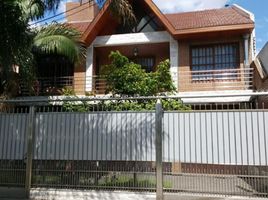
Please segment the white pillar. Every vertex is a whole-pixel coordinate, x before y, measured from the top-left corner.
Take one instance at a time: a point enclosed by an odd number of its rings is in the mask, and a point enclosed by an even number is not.
[[[176,89],[178,89],[178,80],[179,76],[178,72],[179,62],[179,47],[177,39],[176,41],[171,35],[170,37],[170,71],[174,85],[175,85]]]
[[[247,68],[249,65],[249,36],[250,35],[246,34],[243,36],[244,40],[244,63]]]
[[[93,53],[93,45],[91,45],[91,46],[87,48],[86,63],[86,82],[85,91],[87,92],[91,92],[93,89],[93,64],[94,60]]]
[[[249,34],[246,34],[243,36],[244,40],[244,59],[245,75],[245,79],[246,89],[249,89],[250,85],[250,80],[249,76],[248,72],[249,73],[248,69],[250,68],[249,57]]]

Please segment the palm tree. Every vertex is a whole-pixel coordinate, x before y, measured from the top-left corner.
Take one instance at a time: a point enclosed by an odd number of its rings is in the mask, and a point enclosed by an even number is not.
[[[123,24],[130,23],[135,23],[136,21],[135,15],[134,14],[133,9],[131,5],[128,0],[109,0],[111,1],[110,8],[113,13],[119,17],[120,17],[123,23]]]
[[[44,16],[45,11],[54,11],[59,7],[60,0],[0,0],[0,13],[1,11],[0,22],[1,26],[0,31],[0,95],[4,93],[4,96],[12,96],[15,92],[10,93],[11,90],[15,90],[18,88],[13,85],[18,82],[14,77],[13,66],[20,66],[20,75],[25,79],[25,82],[31,82],[33,73],[34,57],[33,53],[56,53],[60,55],[65,56],[72,62],[76,62],[83,56],[84,52],[83,46],[78,39],[80,36],[79,32],[67,26],[58,24],[54,24],[44,27],[37,31],[29,28],[29,22],[32,20],[38,19]]]
[[[80,32],[66,24],[53,23],[49,25],[44,27],[38,30],[36,35],[33,40],[33,46],[32,50],[34,54],[45,54],[47,55],[52,54],[56,54],[68,58],[71,63],[77,63],[82,60],[80,58],[85,58],[86,50],[85,46],[80,40]]]
[[[44,17],[45,11],[56,11],[61,0],[0,0],[0,22],[1,26],[0,31],[0,95],[6,91],[11,91],[17,81],[14,81],[13,76],[13,66],[20,66],[20,73],[27,83],[32,81],[28,80],[32,78],[33,72],[34,54],[57,54],[67,58],[74,63],[78,62],[80,58],[84,57],[85,53],[85,49],[79,40],[80,36],[79,32],[66,25],[54,24],[44,27],[37,31],[34,31],[29,28],[29,22]],[[121,18],[124,24],[125,22],[131,23],[135,21],[135,17],[131,6],[127,0],[108,0],[111,1],[110,8],[112,12]]]
[[[135,23],[136,21],[136,19],[131,5],[128,0],[107,0],[110,1],[110,8],[112,12],[112,13],[119,17],[122,20],[123,24],[128,23]],[[82,4],[84,0],[80,0],[80,4]],[[88,0],[89,2],[93,0]]]
[[[19,65],[22,72],[30,72],[31,70],[33,56],[31,52],[31,48],[33,40],[34,35],[29,26],[29,21],[43,17],[46,10],[54,11],[59,7],[60,0],[1,0],[0,3],[0,14],[1,12],[0,21],[1,26],[0,31],[0,95],[6,91],[10,91],[10,89],[14,88],[14,79],[13,66]],[[28,76],[25,73],[24,76]]]

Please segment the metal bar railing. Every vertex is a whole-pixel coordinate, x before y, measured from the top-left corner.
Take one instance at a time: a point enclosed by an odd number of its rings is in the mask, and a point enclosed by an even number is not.
[[[253,89],[253,77],[254,69],[250,68],[244,69],[237,69],[215,70],[211,70],[193,71],[195,70],[189,71],[182,71],[178,73],[179,92],[203,91],[207,91],[228,90],[244,90]]]
[[[21,83],[21,90],[20,92],[22,96],[26,96],[31,95],[35,96],[50,95],[62,95],[62,89],[65,88],[69,88],[73,89],[74,77],[72,76],[63,76],[61,77],[38,77],[36,81],[30,86],[27,86],[22,80]]]
[[[177,81],[179,86],[178,92],[207,91],[230,90],[242,90],[253,89],[253,77],[254,69],[250,68],[245,69],[237,69],[215,70],[189,71],[180,71],[179,74],[173,72],[171,76],[179,77]],[[96,95],[101,94],[105,94],[109,92],[107,89],[108,87],[106,77],[98,75],[93,75],[95,76],[75,77],[71,76],[67,77],[39,77],[37,82],[33,88],[35,94],[40,96],[45,95],[63,95],[63,88],[68,88],[73,90],[76,94],[84,95],[88,92]],[[29,89],[22,83],[21,90],[21,95],[26,96],[30,94]],[[85,88],[90,87],[90,92]]]

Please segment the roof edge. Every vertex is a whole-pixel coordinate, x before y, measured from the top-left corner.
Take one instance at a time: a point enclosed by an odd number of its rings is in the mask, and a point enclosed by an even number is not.
[[[89,38],[88,37],[90,34],[92,30],[96,24],[107,10],[110,5],[111,1],[106,1],[102,8],[101,8],[99,13],[96,15],[92,21],[88,26],[82,35],[82,41],[86,42],[84,43],[89,43],[91,42]]]
[[[262,80],[268,79],[267,78],[267,74],[263,68],[263,67],[260,60],[258,59],[260,58],[256,58],[253,62],[253,63],[255,66]]]
[[[151,10],[159,19],[163,24],[168,32],[173,36],[176,30],[175,28],[169,21],[166,17],[156,5],[152,0],[144,0],[145,3]],[[92,42],[90,38],[88,37],[90,34],[92,30],[93,32],[94,27],[102,17],[103,16],[105,12],[107,12],[109,7],[111,3],[111,1],[106,1],[106,2],[100,11],[95,17],[89,25],[84,32],[82,36],[82,40],[86,42],[84,43],[88,43]],[[94,31],[96,31],[95,29]]]
[[[249,15],[250,19],[254,22],[255,22],[255,15],[251,12],[242,7],[237,4],[233,4],[233,7],[240,10],[241,11]]]
[[[174,26],[170,22],[167,18],[162,12],[156,4],[151,0],[144,0],[145,3],[150,7],[152,11],[159,19],[164,25],[169,33],[172,35],[174,35],[174,33],[176,30]]]
[[[94,20],[78,20],[76,21],[69,21],[66,23],[70,24],[83,23],[90,23]]]
[[[251,24],[238,24],[234,25],[214,26],[198,28],[192,28],[188,29],[178,30],[175,31],[175,35],[186,34],[191,34],[209,32],[227,31],[233,30],[246,29],[253,29],[255,28],[254,24],[250,23]]]

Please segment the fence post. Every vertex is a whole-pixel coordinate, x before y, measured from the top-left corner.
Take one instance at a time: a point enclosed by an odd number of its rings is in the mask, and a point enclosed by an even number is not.
[[[32,177],[32,167],[33,151],[33,147],[34,129],[35,109],[35,106],[31,106],[29,112],[28,124],[27,131],[27,150],[26,167],[26,177],[25,184],[26,198],[29,198],[30,194],[31,183]]]
[[[162,105],[160,100],[158,100],[156,104],[156,108],[155,125],[156,139],[155,143],[156,147],[156,181],[157,185],[156,190],[156,199],[159,200],[163,200],[163,176],[162,157],[162,124],[163,112]]]

